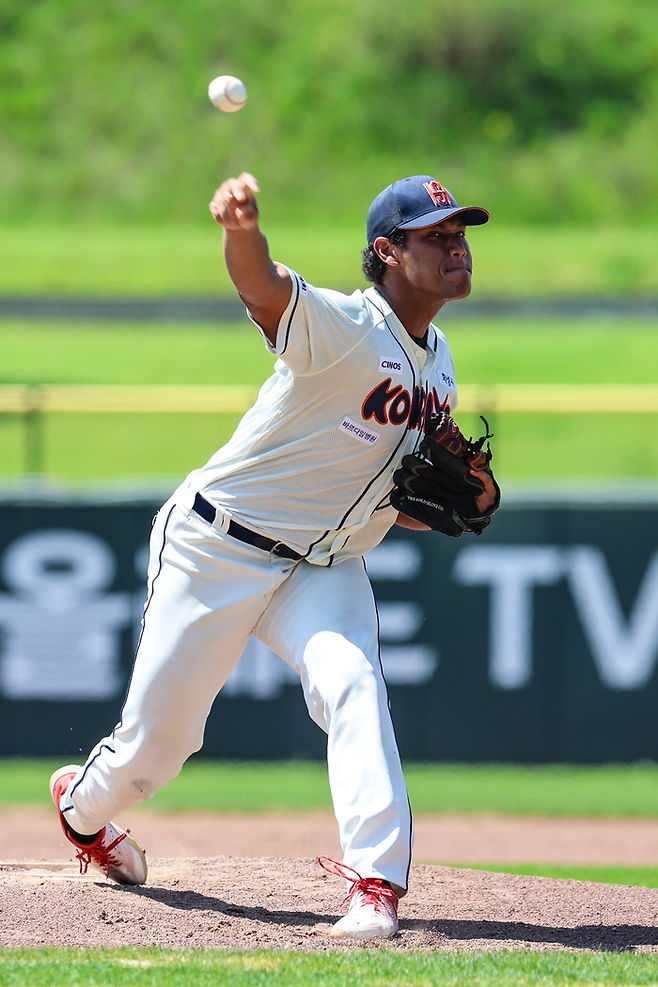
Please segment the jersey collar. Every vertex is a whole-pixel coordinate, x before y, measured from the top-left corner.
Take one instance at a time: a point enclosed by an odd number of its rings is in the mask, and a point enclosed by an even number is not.
[[[414,339],[407,331],[385,298],[374,286],[366,289],[364,294],[375,308],[379,310],[392,331],[405,350],[410,356],[414,357]],[[430,323],[428,327],[428,332],[426,348],[427,358],[422,374],[425,378],[435,361],[438,342],[434,325]]]

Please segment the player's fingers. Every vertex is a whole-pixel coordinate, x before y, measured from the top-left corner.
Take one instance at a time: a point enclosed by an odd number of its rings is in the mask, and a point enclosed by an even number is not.
[[[226,189],[230,196],[238,202],[243,202],[247,200],[251,194],[247,185],[239,178],[231,178],[225,183]]]
[[[232,178],[227,180],[222,187],[237,203],[255,201],[255,195],[260,189],[254,177],[247,173],[243,173],[237,178]]]
[[[247,206],[248,207],[238,207],[235,211],[235,219],[241,228],[248,229],[255,227],[258,221],[258,212],[255,208]]]
[[[215,191],[213,198],[218,200],[231,194],[237,180],[234,178],[230,178],[223,181]]]
[[[218,214],[224,210],[226,205],[228,191],[226,182],[223,182],[215,191],[210,206],[212,214]]]
[[[253,215],[257,216],[257,210],[254,192],[249,184],[242,180],[242,175],[240,179],[230,178],[223,182],[216,191],[209,205],[210,211],[216,221],[228,229],[239,229],[245,221],[252,224]],[[241,208],[249,210],[248,217],[246,213],[242,222],[237,216],[236,211]],[[248,176],[253,182],[257,185],[253,176]]]
[[[478,496],[476,500],[479,510],[483,512],[489,509],[495,502],[498,495],[490,474],[484,470],[470,470],[470,472],[482,482],[484,488],[483,493]]]
[[[218,223],[222,224],[222,215],[223,211],[217,198],[213,198],[209,204],[209,209],[213,217]]]
[[[256,178],[251,173],[243,172],[239,177],[238,181],[239,181],[254,194],[260,194],[260,186]]]
[[[219,189],[209,204],[209,208],[212,215],[216,222],[229,229],[235,227],[234,211],[230,206],[229,201],[225,195]]]

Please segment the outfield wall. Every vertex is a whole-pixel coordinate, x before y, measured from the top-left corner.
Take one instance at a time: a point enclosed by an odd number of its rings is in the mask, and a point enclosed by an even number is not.
[[[397,529],[367,558],[380,612],[382,654],[401,751],[406,759],[599,762],[658,759],[658,675],[658,500],[647,498],[585,507],[576,500],[510,499],[481,538],[455,539]],[[146,545],[157,501],[22,500],[0,502],[0,755],[63,755],[78,760],[118,720],[143,606]],[[295,674],[255,639],[214,705],[207,729],[204,755],[233,758],[324,757],[324,736],[308,718]]]

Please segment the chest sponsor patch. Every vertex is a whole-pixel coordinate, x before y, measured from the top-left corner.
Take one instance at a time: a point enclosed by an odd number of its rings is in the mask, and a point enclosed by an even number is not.
[[[380,433],[367,428],[360,424],[348,418],[344,418],[338,429],[350,435],[356,439],[368,445],[372,445],[380,438]]]
[[[403,369],[401,359],[389,357],[379,355],[379,371],[392,374],[403,374]]]
[[[457,389],[456,388],[455,382],[452,376],[444,372],[440,372],[440,377],[443,384],[453,390]]]

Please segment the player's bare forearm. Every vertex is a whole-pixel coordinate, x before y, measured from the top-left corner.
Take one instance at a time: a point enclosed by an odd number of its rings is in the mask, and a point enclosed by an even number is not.
[[[275,264],[270,258],[267,242],[259,227],[246,230],[224,230],[224,256],[229,275],[245,304],[270,341],[274,343],[280,319],[288,304],[292,288],[289,272],[283,265]]]
[[[409,529],[414,530],[428,531],[432,530],[430,527],[415,519],[409,517],[399,512],[395,523],[399,526]]]
[[[256,178],[244,172],[239,178],[226,180],[217,190],[210,204],[210,210],[214,218],[224,229],[224,256],[229,274],[240,295],[254,318],[261,326],[270,342],[274,342],[279,321],[289,301],[292,288],[289,272],[283,265],[275,264],[270,257],[267,242],[258,225],[258,209],[255,197],[259,190]]]

